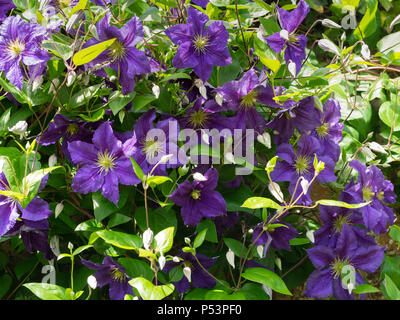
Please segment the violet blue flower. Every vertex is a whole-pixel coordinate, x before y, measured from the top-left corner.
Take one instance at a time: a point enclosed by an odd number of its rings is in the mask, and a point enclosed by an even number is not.
[[[72,188],[75,192],[86,194],[90,192],[94,192],[100,189],[103,196],[117,205],[119,200],[119,183],[126,185],[136,185],[141,181],[134,173],[130,159],[125,155],[124,150],[125,145],[115,137],[110,123],[103,123],[94,133],[92,140],[93,144],[81,141],[73,141],[68,144],[68,149],[72,158],[72,162],[80,167],[73,179]]]
[[[369,230],[378,234],[387,232],[387,226],[394,224],[394,216],[393,209],[387,206],[386,204],[393,204],[396,200],[396,196],[394,192],[394,186],[389,180],[385,180],[384,175],[376,166],[372,165],[368,167],[356,160],[350,161],[350,166],[358,171],[358,179],[356,184],[353,179],[345,188],[343,192],[344,192],[351,196],[349,203],[359,203],[372,201],[371,203],[361,208],[362,216],[365,227]]]
[[[281,8],[277,7],[279,21],[281,26],[282,30],[266,38],[265,39],[269,46],[277,53],[281,52],[286,45],[284,57],[287,64],[291,61],[296,64],[296,74],[301,70],[302,62],[306,57],[305,49],[306,47],[307,39],[305,35],[296,35],[296,30],[307,15],[310,9],[305,1],[301,0],[296,9],[289,12]]]
[[[4,71],[6,78],[18,88],[22,90],[23,84],[23,75],[20,63],[22,63],[27,66],[33,66],[45,62],[49,60],[49,54],[40,47],[43,40],[48,37],[46,29],[45,29],[36,23],[24,23],[20,16],[12,16],[5,19],[0,28],[0,70]]]
[[[271,86],[264,87],[262,86],[258,76],[252,68],[243,75],[240,81],[231,81],[226,83],[221,87],[217,88],[216,92],[222,96],[224,109],[237,111],[236,117],[240,123],[244,124],[247,129],[254,129],[259,133],[263,133],[267,127],[267,123],[263,116],[256,110],[255,103],[261,103],[273,107],[282,107],[272,99],[274,96],[279,95],[283,92],[283,88],[277,87],[273,89]]]
[[[336,177],[334,173],[335,164],[331,158],[324,155],[320,155],[320,151],[319,142],[316,138],[309,135],[302,135],[297,142],[297,149],[295,153],[292,145],[288,143],[282,144],[277,147],[276,154],[279,158],[283,160],[278,162],[271,174],[271,178],[275,181],[289,181],[290,183],[289,189],[290,193],[294,192],[298,180],[302,177],[309,182],[313,179],[315,171],[313,166],[314,156],[317,155],[318,160],[325,162],[325,167],[316,178],[315,181],[323,183],[327,183],[336,180]],[[308,206],[311,202],[308,192],[300,198],[299,203],[303,202]],[[296,199],[301,194],[302,189],[299,184],[293,199]]]
[[[273,120],[268,123],[267,127],[278,132],[274,136],[274,142],[277,144],[288,142],[292,136],[296,127],[300,133],[301,133],[310,131],[322,125],[320,113],[314,104],[314,98],[312,96],[304,98],[295,104],[287,102],[278,110],[276,115]]]
[[[59,139],[63,138],[62,149],[66,157],[72,162],[71,156],[68,150],[68,143],[74,141],[82,141],[90,143],[93,135],[92,131],[91,131],[85,127],[86,123],[80,120],[70,120],[65,116],[61,114],[56,114],[53,119],[49,124],[48,129],[43,133],[42,137],[38,140],[41,145],[45,146],[56,143]]]
[[[198,181],[196,180],[192,183],[186,181],[178,185],[178,187],[172,194],[170,198],[174,203],[181,207],[181,214],[185,225],[196,226],[203,217],[208,218],[219,216],[226,213],[226,204],[224,199],[220,193],[214,190],[216,188],[218,180],[218,171],[214,168],[210,168],[203,176],[208,180],[204,181]]]
[[[154,169],[152,175],[167,175],[166,169],[170,167],[176,167],[185,164],[187,160],[187,156],[183,150],[177,146],[179,127],[177,120],[171,117],[158,122],[155,127],[153,125],[156,115],[155,109],[151,109],[145,113],[137,120],[133,129],[134,132],[133,143],[129,140],[125,142],[133,147],[129,150],[127,154],[133,157],[145,174],[149,174],[161,158],[163,156],[172,154],[171,158],[168,162],[160,164]]]
[[[0,0],[0,22],[4,20],[6,17],[6,15],[11,9],[16,8],[12,0]]]
[[[212,72],[213,66],[224,66],[229,65],[232,61],[227,45],[229,35],[222,21],[215,21],[210,24],[206,30],[205,25],[209,20],[208,16],[190,6],[187,11],[187,23],[175,25],[167,29],[165,33],[171,40],[174,44],[179,45],[177,52],[174,57],[172,63],[175,68],[194,68],[194,71],[204,83],[208,80]]]
[[[333,295],[336,299],[341,300],[353,299],[355,297],[349,294],[348,290],[343,288],[341,274],[345,266],[351,266],[356,269],[371,273],[376,271],[382,263],[384,255],[384,248],[379,246],[359,247],[356,236],[350,226],[344,225],[339,237],[335,248],[331,248],[324,246],[316,246],[306,251],[316,269],[310,276],[307,282],[304,294],[308,297],[323,298]],[[356,270],[356,282],[355,286],[364,282],[360,274]]]
[[[262,245],[266,244],[265,251],[266,252],[270,246],[276,249],[281,250],[291,250],[290,244],[290,240],[297,237],[298,233],[296,229],[288,223],[277,221],[273,222],[279,224],[285,225],[275,228],[274,228],[272,223],[269,227],[267,231],[263,231],[263,227],[264,223],[260,223],[255,227],[253,232],[252,243],[255,242],[256,245]],[[267,222],[269,221],[271,217],[267,218]]]
[[[340,147],[338,143],[342,140],[342,135],[343,123],[339,123],[341,115],[340,110],[340,105],[335,99],[330,98],[323,104],[323,113],[321,113],[321,121],[322,125],[314,129],[311,134],[319,139],[320,144],[323,149],[324,150],[320,152],[328,155],[336,162],[338,161],[340,154]]]
[[[37,196],[33,198],[29,204],[24,208],[19,204],[18,200],[10,196],[0,195],[0,237],[7,233],[13,228],[16,223],[18,218],[26,220],[35,222],[47,219],[50,215],[51,211],[46,201],[37,197]],[[0,172],[0,190],[5,191],[11,191],[7,180],[4,174]],[[43,188],[42,184],[39,188],[39,192]]]
[[[106,255],[101,265],[87,260],[81,259],[82,264],[90,269],[98,271],[94,275],[97,281],[97,285],[100,287],[107,285],[109,285],[109,296],[111,300],[124,300],[125,295],[128,294],[133,295],[133,291],[131,286],[128,282],[132,279],[126,275],[125,268],[113,260],[110,256]]]
[[[135,16],[131,19],[120,29],[115,26],[110,25],[111,14],[107,12],[103,19],[97,23],[98,40],[92,38],[87,42],[86,47],[115,38],[115,40],[111,46],[88,64],[89,67],[93,67],[94,65],[108,63],[104,67],[109,67],[115,70],[122,87],[122,94],[127,94],[133,91],[135,84],[135,76],[151,72],[149,59],[144,52],[137,49],[136,46],[143,38],[143,29],[141,21]],[[107,77],[104,70],[96,71],[100,76]]]

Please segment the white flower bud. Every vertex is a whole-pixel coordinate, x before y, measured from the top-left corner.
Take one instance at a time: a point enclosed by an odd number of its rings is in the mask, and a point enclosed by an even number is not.
[[[97,287],[97,279],[92,275],[91,275],[87,278],[87,282],[90,288],[92,289],[96,289]]]
[[[172,258],[173,263],[174,262],[177,263],[181,262],[180,261],[179,257],[175,256]]]
[[[223,100],[223,96],[219,93],[218,92],[215,96],[215,100],[219,106],[222,106]]]
[[[261,259],[263,256],[264,250],[264,246],[262,245],[258,245],[257,248],[257,253]]]
[[[282,270],[282,263],[280,258],[278,257],[276,257],[275,261],[275,265],[277,266],[279,270]]]
[[[174,156],[172,155],[174,154],[170,154],[162,156],[159,162],[160,164],[165,163]]]
[[[55,235],[56,236],[52,236],[49,242],[49,245],[51,249],[55,256],[59,256],[60,255],[59,242],[59,237]]]
[[[154,84],[152,88],[152,91],[155,97],[158,99],[158,98],[160,94],[160,87],[158,85]]]
[[[325,51],[333,53],[338,56],[340,55],[339,49],[336,46],[333,42],[327,39],[322,39],[318,41],[318,44],[321,49]]]
[[[297,69],[296,64],[292,61],[290,60],[288,64],[288,69],[290,73],[293,77],[296,77]]]
[[[310,230],[307,229],[306,236],[311,242],[312,243],[314,243],[315,242],[314,231]]]
[[[118,117],[119,119],[121,124],[122,124],[125,117],[126,113],[124,109],[121,109],[118,113]]]
[[[283,39],[287,41],[289,41],[289,34],[287,30],[283,29],[282,29],[279,34],[281,35],[279,36]]]
[[[48,166],[51,167],[55,166],[57,162],[57,156],[54,154],[53,154],[49,157],[48,162]]]
[[[185,236],[184,240],[186,244],[190,245],[191,241],[190,238],[186,237]]]
[[[149,250],[151,247],[153,239],[154,234],[150,228],[148,228],[143,234],[143,245],[146,250]]]
[[[272,300],[272,289],[269,287],[263,284],[262,287],[263,291],[269,296],[270,300]]]
[[[158,260],[159,266],[161,271],[162,270],[163,270],[164,267],[166,263],[166,258],[162,255],[161,255]]]
[[[70,251],[72,251],[74,246],[73,245],[71,242],[68,242],[68,246],[67,246]]]
[[[185,276],[188,280],[190,283],[191,281],[191,269],[188,267],[184,267],[183,270],[183,272]]]
[[[337,29],[343,28],[340,25],[329,19],[323,19],[322,21],[322,25],[329,28],[339,28]]]
[[[207,99],[207,91],[205,86],[201,86],[199,89],[200,94],[201,94],[204,99]]]
[[[82,81],[83,85],[87,86],[89,83],[90,78],[89,74],[84,74],[82,77]],[[110,79],[111,81],[111,78]]]
[[[282,193],[279,185],[275,182],[271,182],[270,184],[269,182],[268,188],[270,192],[278,201],[282,203],[284,199],[284,197],[283,193]]]
[[[361,51],[361,56],[362,56],[364,60],[370,60],[370,50],[367,44],[364,43],[362,46]]]
[[[198,172],[197,172],[193,174],[193,179],[200,182],[207,181],[208,179],[202,174]]]
[[[9,130],[9,131],[14,133],[20,135],[21,139],[24,136],[28,127],[28,123],[25,121],[19,121],[12,127],[7,129]]]
[[[73,84],[76,78],[77,77],[75,72],[74,71],[70,71],[67,78],[66,86],[69,87]]]
[[[268,132],[264,132],[261,136],[261,134],[257,136],[257,141],[264,145],[269,149],[271,148],[271,137],[269,133]]]
[[[226,258],[229,264],[234,268],[235,268],[235,255],[233,251],[229,248],[229,249],[226,254]]]
[[[301,181],[300,180],[300,184],[305,195],[306,193],[307,195],[308,190],[310,185],[308,180],[303,177],[300,177]]]
[[[64,206],[62,203],[58,203],[55,208],[55,217],[56,219],[63,210]]]

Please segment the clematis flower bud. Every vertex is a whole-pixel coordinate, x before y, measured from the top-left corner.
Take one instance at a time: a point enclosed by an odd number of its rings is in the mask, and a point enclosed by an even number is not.
[[[191,281],[191,269],[188,267],[184,267],[183,270],[183,272],[185,276],[188,280],[190,283]]]
[[[162,270],[163,270],[164,267],[166,263],[166,258],[162,255],[161,255],[158,260],[159,266],[161,271]]]
[[[154,235],[152,230],[149,227],[143,234],[143,245],[146,250],[149,250],[151,247]]]
[[[233,251],[229,248],[229,249],[226,254],[226,258],[229,264],[234,268],[235,268],[235,255]]]
[[[97,279],[92,275],[91,275],[87,278],[87,282],[90,288],[93,289],[93,290],[97,288]]]

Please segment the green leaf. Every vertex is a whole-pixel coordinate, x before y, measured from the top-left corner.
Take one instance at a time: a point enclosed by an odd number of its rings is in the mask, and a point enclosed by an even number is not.
[[[73,63],[77,66],[79,66],[87,63],[93,60],[103,52],[110,46],[111,46],[116,39],[117,38],[113,38],[113,39],[108,40],[94,45],[81,50],[75,54],[74,53],[73,59]]]
[[[201,246],[205,239],[208,229],[206,228],[199,232],[194,240],[193,245],[193,246],[195,249]]]
[[[228,293],[222,290],[214,289],[216,290],[211,290],[207,292],[204,298],[206,300],[246,300],[246,296],[242,292],[238,291],[231,294]]]
[[[7,274],[4,274],[0,276],[0,284],[1,282],[0,289],[0,299],[2,299],[8,291],[9,290],[11,286],[13,281],[12,280],[11,276]]]
[[[166,207],[164,208],[159,208],[154,211],[149,209],[149,226],[152,231],[156,234],[161,231],[169,227],[173,226],[176,233],[177,227],[177,221],[176,212],[170,207]],[[147,230],[145,207],[139,207],[135,212],[135,219],[141,230]]]
[[[321,200],[316,201],[316,204],[328,206],[334,206],[347,208],[352,209],[356,209],[361,208],[365,206],[370,204],[370,202],[361,203],[357,204],[350,204],[345,202],[334,200],[325,199],[321,199]]]
[[[173,292],[175,288],[173,284],[170,284],[158,286],[153,285],[153,283],[146,279],[141,277],[137,277],[129,281],[129,284],[133,287],[139,292],[140,296],[143,300],[161,300],[168,296]]]
[[[396,285],[390,277],[386,274],[385,275],[385,287],[388,297],[392,300],[400,300],[400,291],[397,287]]]
[[[390,235],[392,239],[397,240],[395,241],[400,242],[400,227],[396,225],[392,225],[390,228],[390,230],[389,235]]]
[[[127,104],[133,100],[136,94],[135,90],[126,95],[121,95],[123,94],[119,91],[115,91],[110,95],[109,100],[110,101],[111,101],[109,105],[114,115],[118,114],[119,111],[124,108]]]
[[[378,27],[377,22],[377,18],[376,18],[379,13],[377,13],[378,9],[378,0],[368,1],[368,8],[359,24],[356,28],[354,32],[354,37],[359,40],[361,40],[373,35],[377,28]]]
[[[357,294],[362,294],[371,293],[380,292],[380,290],[368,284],[361,284],[356,287],[353,292]]]
[[[213,221],[212,221],[208,219],[205,219],[201,221],[196,227],[197,232],[201,232],[202,230],[207,229],[208,230],[205,237],[205,240],[210,241],[208,242],[218,243],[218,241],[216,227]]]
[[[66,289],[60,286],[52,284],[44,283],[29,283],[22,285],[27,288],[35,295],[39,298],[43,300],[67,300],[66,293],[65,294]]]
[[[142,170],[135,160],[131,157],[130,158],[131,162],[135,173],[138,178],[142,181],[144,181],[144,174]]]
[[[132,103],[134,110],[134,111],[138,111],[153,101],[157,99],[156,98],[153,94],[147,94],[143,95],[136,95]]]
[[[146,182],[152,187],[157,186],[155,185],[160,185],[168,181],[171,181],[172,183],[172,179],[166,176],[151,176],[147,178]]]
[[[102,224],[94,219],[90,219],[92,220],[85,221],[81,223],[76,227],[74,231],[89,231],[93,232],[101,230],[104,228]]]
[[[260,197],[252,197],[248,199],[242,204],[242,208],[243,207],[251,209],[270,208],[277,209],[277,210],[282,208],[279,204],[272,200],[268,198]]]
[[[88,249],[94,246],[90,245],[85,245],[83,246],[82,246],[78,248],[73,251],[72,255],[75,256]]]
[[[283,280],[275,273],[267,269],[256,267],[258,268],[250,268],[246,269],[244,273],[242,273],[242,277],[248,280],[263,284],[269,287],[273,290],[280,293],[287,295],[292,295],[286,286]]]
[[[399,113],[400,109],[400,104],[395,101],[387,101],[383,103],[382,103],[379,109],[379,117],[387,126],[391,128],[393,124],[393,131],[399,131],[400,129],[400,117]]]
[[[154,277],[154,273],[148,264],[144,261],[138,259],[126,258],[121,258],[117,260],[125,269],[128,276],[132,278],[141,277],[145,278],[151,282]]]
[[[248,300],[270,300],[270,298],[261,287],[259,284],[251,283],[245,283],[239,292],[244,294],[247,301]]]
[[[245,251],[246,253],[246,248],[243,248],[243,250],[242,250],[243,244],[239,241],[235,239],[229,238],[224,238],[224,242],[227,247],[232,250],[237,257],[242,257],[242,255]]]
[[[76,6],[72,8],[72,9],[69,15],[71,17],[72,15],[80,10],[84,10],[86,7],[88,0],[80,0]]]
[[[107,227],[111,229],[112,228],[119,225],[126,223],[132,220],[132,218],[123,214],[115,213],[117,214],[112,215],[107,226]]]
[[[291,246],[302,245],[310,243],[310,240],[307,238],[293,238],[295,239],[291,239],[289,242]]]
[[[137,250],[142,247],[142,239],[138,236],[121,232],[104,230],[102,231],[98,231],[97,234],[98,236],[108,243],[109,243],[116,247],[128,250]]]
[[[161,81],[161,82],[165,82],[170,80],[181,79],[191,79],[191,78],[188,74],[184,73],[179,73],[179,72],[168,76],[162,80]]]
[[[96,219],[96,221],[101,222],[102,220],[118,210],[118,208],[115,204],[104,198],[100,192],[97,192],[92,194],[92,199],[94,211],[94,215]]]
[[[158,232],[154,238],[154,239],[156,246],[155,250],[158,252],[166,253],[167,252],[172,248],[173,243],[174,231],[174,227],[170,227]]]

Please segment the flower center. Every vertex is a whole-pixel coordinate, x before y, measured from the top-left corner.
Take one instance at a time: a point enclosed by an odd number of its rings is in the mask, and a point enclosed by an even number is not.
[[[319,138],[324,139],[329,133],[329,128],[328,123],[324,123],[324,124],[316,128],[316,131]]]
[[[209,46],[209,40],[208,36],[204,36],[201,34],[199,34],[195,36],[193,40],[193,44],[194,48],[197,53],[205,54],[206,51],[208,46]]]
[[[159,151],[160,153],[162,143],[156,140],[150,139],[150,140],[145,140],[143,150],[146,156],[147,160],[151,160],[158,155]]]
[[[340,233],[343,228],[344,225],[349,225],[350,223],[350,216],[348,215],[338,215],[336,219],[334,220],[333,225],[333,229],[335,233]]]
[[[334,261],[330,264],[332,274],[336,280],[341,274],[344,266],[349,264],[348,258],[344,259],[346,260],[341,259],[338,257],[336,257]]]
[[[310,157],[301,155],[300,157],[299,155],[295,161],[295,164],[293,165],[296,170],[296,172],[298,175],[302,175],[304,173],[308,173],[309,171],[308,169],[310,165]]]
[[[25,48],[25,44],[19,41],[18,37],[16,40],[12,41],[11,40],[8,44],[7,52],[8,51],[14,56],[12,57],[16,57],[18,56],[23,52]]]
[[[381,202],[384,198],[384,191],[380,191],[377,196],[377,197]]]
[[[256,104],[257,98],[257,94],[258,96],[257,90],[251,90],[247,95],[242,97],[241,99],[240,106],[247,109],[254,107],[255,102]]]
[[[200,198],[201,193],[200,190],[195,189],[195,190],[192,191],[191,196],[192,198],[196,200]]]
[[[372,197],[376,194],[373,192],[372,193],[372,188],[370,187],[364,187],[362,190],[363,197],[364,201],[368,202],[371,201]]]
[[[98,153],[98,159],[96,163],[98,165],[96,166],[100,168],[100,173],[105,172],[106,175],[108,172],[113,170],[115,166],[115,162],[116,158],[112,153],[110,154],[108,150],[106,150]]]
[[[79,126],[75,123],[71,123],[67,128],[67,133],[71,136],[75,135],[79,130]]]
[[[123,282],[126,280],[126,275],[122,272],[116,267],[113,267],[111,270],[111,276],[113,279],[114,280],[122,283]]]
[[[289,37],[288,42],[294,45],[297,45],[298,43],[298,36],[297,36],[294,34],[289,34]]]
[[[118,60],[122,60],[126,55],[126,49],[122,43],[120,41],[116,40],[112,43],[112,44],[109,49],[110,54],[109,55],[112,59],[118,61]]]
[[[190,124],[195,128],[204,128],[204,126],[208,119],[208,115],[206,112],[199,110],[200,111],[196,111],[190,114]]]

